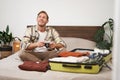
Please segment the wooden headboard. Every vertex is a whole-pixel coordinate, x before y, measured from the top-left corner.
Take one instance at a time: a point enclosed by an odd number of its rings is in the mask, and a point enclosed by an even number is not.
[[[73,37],[82,38],[94,41],[94,36],[97,30],[101,28],[100,26],[52,26],[59,32],[60,36],[65,37]]]
[[[52,26],[48,25],[51,27],[54,27],[59,33],[61,37],[73,37],[82,38],[94,41],[94,36],[97,30],[101,28],[101,26]],[[28,25],[27,27],[34,26],[32,25]]]

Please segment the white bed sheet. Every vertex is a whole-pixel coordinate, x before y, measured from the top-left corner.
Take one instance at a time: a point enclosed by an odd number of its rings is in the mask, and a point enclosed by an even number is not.
[[[29,71],[20,70],[18,67],[18,65],[19,65],[23,63],[18,56],[20,52],[19,50],[18,52],[17,52],[14,54],[8,57],[1,60],[0,61],[0,80],[111,80],[111,77],[112,71],[105,67],[103,67],[103,69],[99,72],[101,73],[95,74],[91,74],[75,73],[61,72],[57,71],[53,71],[49,70],[46,72]],[[95,47],[95,43],[94,42],[83,39],[77,38],[67,37],[69,38],[63,38],[67,44],[68,46],[68,48],[66,49],[71,50],[75,48],[89,48],[93,49]]]

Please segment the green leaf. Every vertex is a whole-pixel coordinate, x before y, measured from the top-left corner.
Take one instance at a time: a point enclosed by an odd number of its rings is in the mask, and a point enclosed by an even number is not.
[[[100,49],[110,49],[110,42],[109,44],[107,40],[103,40],[105,41],[102,41],[96,44],[96,48],[97,47]]]
[[[109,40],[107,41],[108,40],[104,40],[104,36],[106,35],[104,28],[105,26],[111,28],[109,29],[111,33],[111,31],[113,31],[114,22],[112,18],[109,18],[108,22],[107,20],[103,25],[102,23],[102,28],[99,29],[96,33],[94,37],[94,39],[96,43],[96,47],[100,48],[101,49],[110,49],[112,47],[113,43],[113,34],[111,34]],[[108,41],[109,41],[109,42],[108,43]]]
[[[95,42],[99,42],[103,40],[103,37],[105,32],[103,28],[99,29],[96,33],[94,37]]]
[[[9,32],[9,25],[7,25],[6,30],[7,35]]]
[[[12,31],[10,34],[9,31],[9,26],[8,24],[5,31],[3,30],[4,31],[0,31],[0,43],[4,42],[2,43],[5,43],[2,45],[6,45],[7,42],[9,44],[13,39]]]

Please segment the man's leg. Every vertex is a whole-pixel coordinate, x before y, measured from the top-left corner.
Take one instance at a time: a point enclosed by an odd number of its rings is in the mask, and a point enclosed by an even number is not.
[[[38,61],[41,61],[41,59],[40,59],[34,55],[33,54],[35,53],[29,52],[24,52],[26,51],[23,52],[18,56],[22,59],[20,60],[27,61],[36,61],[34,62]]]
[[[33,53],[34,55],[35,56],[39,59],[44,60],[49,60],[47,59],[52,58],[58,56],[57,51],[53,50],[53,51],[40,52],[38,52]]]

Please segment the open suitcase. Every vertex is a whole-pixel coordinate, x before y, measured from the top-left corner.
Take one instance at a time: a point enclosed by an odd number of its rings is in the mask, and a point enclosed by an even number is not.
[[[109,65],[108,67],[106,63],[110,60],[112,56],[111,51],[109,54],[101,55],[103,56],[98,59],[97,60],[97,61],[90,62],[84,63],[76,63],[66,62],[52,61],[50,58],[49,63],[51,70],[60,71],[68,72],[81,73],[91,73],[89,74],[93,73],[94,74],[100,72],[100,71],[102,68],[104,64],[109,68]],[[78,48],[70,51],[74,51],[73,52],[77,50],[82,50],[80,51],[84,50],[91,51],[95,51],[91,49],[82,49]]]

